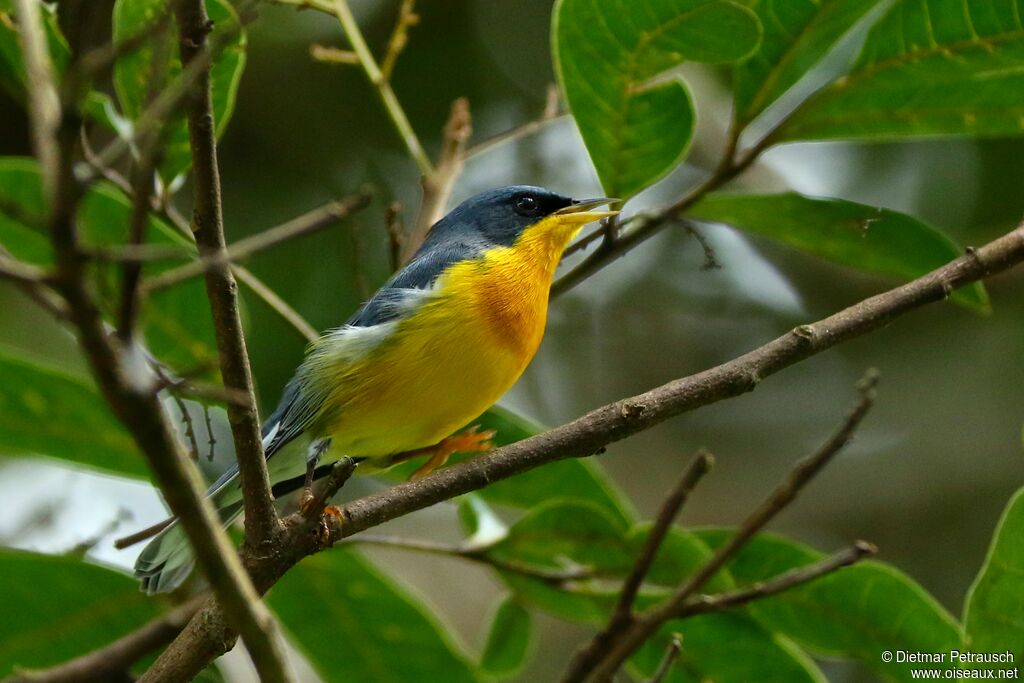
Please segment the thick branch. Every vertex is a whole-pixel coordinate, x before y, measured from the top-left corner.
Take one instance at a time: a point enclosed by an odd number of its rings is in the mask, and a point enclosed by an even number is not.
[[[435,472],[424,478],[398,485],[350,503],[342,511],[342,522],[330,526],[330,541],[336,541],[404,515],[553,461],[595,452],[606,445],[652,427],[669,418],[753,390],[762,379],[847,340],[875,330],[903,314],[947,297],[953,290],[996,273],[1024,261],[1024,226],[918,279],[861,302],[816,323],[802,326],[736,359],[689,377],[679,379],[640,395],[599,408],[570,423],[471,460]],[[172,680],[198,672],[219,653],[216,644],[232,636],[221,612],[215,605],[205,607],[161,658],[174,662],[176,667],[148,680]],[[258,591],[266,591],[297,562],[320,547],[317,537],[309,531],[305,518],[286,520],[290,534],[275,555],[250,565]]]

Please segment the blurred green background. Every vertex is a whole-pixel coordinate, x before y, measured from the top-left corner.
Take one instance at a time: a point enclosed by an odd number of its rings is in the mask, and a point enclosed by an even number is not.
[[[648,517],[694,449],[708,447],[719,463],[684,511],[685,524],[734,525],[800,456],[829,435],[853,399],[853,382],[870,366],[882,371],[879,401],[853,444],[781,517],[773,528],[827,551],[862,537],[880,546],[880,557],[912,575],[956,614],[1007,499],[1024,482],[1021,445],[1024,327],[1023,275],[1018,272],[989,282],[995,315],[985,317],[951,304],[935,305],[773,377],[752,394],[705,408],[611,447],[599,460]],[[375,190],[374,206],[346,224],[259,255],[247,264],[319,329],[338,325],[389,275],[383,208],[396,199],[408,224],[414,220],[419,195],[418,174],[360,70],[311,61],[309,44],[342,45],[336,22],[320,14],[264,5],[249,30],[248,61],[232,123],[220,146],[228,240],[240,239],[367,184]],[[546,340],[531,367],[502,403],[552,426],[600,405],[725,361],[802,323],[818,319],[894,284],[712,225],[703,230],[723,267],[702,271],[703,252],[682,229],[669,229],[553,303]],[[744,187],[840,197],[913,213],[966,245],[982,243],[1006,231],[1020,218],[1024,139],[974,142],[934,141],[898,145],[802,144],[772,149],[743,180]],[[475,142],[540,116],[552,74],[549,40],[550,3],[519,0],[424,0],[392,83],[429,153],[435,154],[451,101],[465,95],[471,103]],[[160,505],[149,487],[10,462],[0,472],[0,492],[16,502],[0,526],[6,540],[28,547],[51,547],[105,534],[94,552],[102,559],[130,565],[135,552],[113,553],[108,538],[161,517]],[[513,183],[541,184],[575,196],[601,193],[572,121],[562,119],[537,136],[497,147],[471,160],[455,191],[454,202],[482,189]],[[486,569],[449,559],[374,549],[371,554],[428,597],[468,645],[481,647],[486,613],[500,587]],[[636,200],[636,208],[677,196],[719,151],[730,110],[724,74],[708,67],[688,71],[699,108],[698,134],[688,166]],[[304,342],[257,300],[246,296],[249,342],[264,413],[270,411],[302,354]],[[67,364],[72,343],[10,288],[0,289],[0,343]],[[542,616],[538,655],[520,680],[552,680],[585,631]],[[398,3],[353,2],[370,46],[381,49],[393,25]],[[29,153],[23,110],[0,94],[0,155]],[[433,509],[391,525],[405,535],[455,539],[451,516]],[[871,680],[856,664],[826,669],[835,680]],[[246,661],[235,653],[233,665],[244,681]],[[110,530],[121,509],[135,517]]]

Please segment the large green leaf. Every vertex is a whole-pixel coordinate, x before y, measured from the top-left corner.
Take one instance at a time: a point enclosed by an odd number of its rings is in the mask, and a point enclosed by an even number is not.
[[[506,677],[515,674],[522,666],[528,654],[532,632],[532,624],[529,612],[512,596],[507,596],[499,602],[494,611],[488,636],[481,659],[481,667],[488,675]]]
[[[621,492],[599,464],[592,459],[567,459],[542,466],[511,478],[493,483],[478,492],[488,502],[522,508],[530,508],[556,498],[585,501],[596,505],[624,522],[631,522],[637,516],[627,497]],[[469,424],[479,425],[481,429],[495,431],[494,445],[501,446],[516,442],[544,431],[543,427],[500,406],[495,406]],[[389,477],[399,480],[408,478],[420,463],[410,462],[389,470]],[[471,456],[455,455],[451,462],[459,462]]]
[[[157,356],[172,366],[185,370],[216,367],[215,339],[204,286],[200,279],[194,278],[177,286],[156,293],[145,305],[142,320],[147,346]],[[17,258],[36,264],[47,265],[53,262],[52,248],[40,222],[43,214],[43,203],[38,166],[33,160],[18,158],[0,158],[0,244]],[[92,186],[82,200],[78,216],[78,226],[83,244],[93,247],[123,245],[129,233],[131,204],[120,190],[105,182]],[[151,216],[147,229],[148,242],[189,246],[185,239],[163,222]],[[97,270],[96,285],[101,294],[113,294],[118,284],[117,271],[108,266]],[[144,272],[154,273],[178,264],[173,261],[148,264]],[[103,300],[105,310],[114,310],[113,295]]]
[[[760,46],[754,54],[736,67],[734,86],[736,118],[739,123],[744,124],[754,119],[788,90],[822,59],[835,45],[879,0],[751,0],[750,6],[757,14],[764,32]]]
[[[963,250],[945,234],[906,214],[838,199],[808,197],[794,193],[771,195],[750,195],[721,193],[708,195],[688,212],[689,217],[727,224],[746,231],[772,238],[790,246],[844,265],[906,279],[913,279],[945,264],[961,255]],[[957,291],[952,297],[959,303],[984,311],[989,309],[988,295],[981,283],[974,283]]]
[[[810,98],[772,137],[777,141],[852,138],[892,139],[941,135],[1000,136],[1024,134],[1024,0],[901,0],[873,27],[851,72]]]
[[[115,67],[114,82],[117,95],[126,116],[132,120],[139,118],[152,97],[181,74],[182,69],[173,32],[173,24],[169,23],[165,30],[156,32],[143,46],[120,59]],[[245,64],[246,34],[238,25],[239,19],[231,4],[225,0],[208,0],[207,9],[215,27],[211,40],[215,40],[219,33],[229,31],[233,34],[221,51],[215,55],[211,72],[211,84],[214,115],[218,137],[225,130],[233,111],[238,86]],[[113,28],[115,40],[126,40],[144,33],[169,10],[165,0],[117,0],[114,7]],[[168,127],[161,172],[169,180],[187,170],[191,164],[187,127],[184,118],[179,115]]]
[[[684,62],[727,63],[742,59],[758,45],[761,29],[755,14],[740,4],[724,0],[635,0],[626,4],[618,0],[559,0],[553,12],[552,36],[556,73],[606,193],[626,200],[670,171],[683,158],[692,137],[695,115],[691,95],[684,81],[676,76],[662,75]]]
[[[428,607],[373,566],[356,551],[336,546],[329,551],[306,559],[287,574],[268,596],[268,601],[295,644],[309,660],[324,681],[444,681],[448,683],[477,681],[473,668],[453,644],[445,626],[437,621]]]
[[[13,0],[0,0],[0,87],[4,87],[16,101],[24,101],[25,71],[22,54],[19,31]],[[70,56],[70,49],[57,24],[56,6],[41,4],[43,20],[51,60],[58,75],[63,73]]]
[[[52,556],[0,548],[0,599],[5,617],[0,620],[0,677],[10,674],[13,668],[41,668],[53,665],[100,647],[133,630],[157,614],[159,603],[149,599],[139,591],[137,582],[123,574],[70,557]]]
[[[652,677],[660,664],[673,632],[682,636],[682,648],[667,676],[661,680],[665,683],[703,683],[707,681],[718,683],[825,683],[826,679],[810,659],[786,638],[770,632],[742,613],[729,612],[703,615],[689,619],[670,622],[640,648],[630,661],[630,666],[644,678]]]
[[[910,680],[912,664],[882,662],[881,655],[884,651],[945,652],[958,647],[961,637],[959,624],[921,586],[891,566],[879,562],[869,561],[836,571],[809,583],[752,603],[748,609],[766,628],[790,638],[808,649],[824,655],[856,658],[892,680]],[[738,585],[748,585],[821,560],[824,554],[790,540],[770,534],[756,536],[726,567]],[[718,547],[732,535],[732,530],[716,529],[695,532],[712,547]]]
[[[967,597],[965,609],[965,649],[974,652],[1011,652],[1016,663],[1024,662],[1024,488],[1012,497],[998,525],[985,562]]]
[[[0,455],[44,455],[134,477],[146,477],[147,469],[131,439],[111,413],[95,388],[89,383],[56,370],[4,353],[0,350],[0,443]]]

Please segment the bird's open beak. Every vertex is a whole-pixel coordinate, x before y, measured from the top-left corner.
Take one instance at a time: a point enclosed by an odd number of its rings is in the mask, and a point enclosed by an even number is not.
[[[619,211],[615,210],[593,211],[588,210],[594,207],[619,202],[619,199],[602,197],[603,198],[597,198],[578,200],[574,200],[572,204],[555,212],[555,215],[564,216],[574,223],[578,223],[582,224],[617,215]]]

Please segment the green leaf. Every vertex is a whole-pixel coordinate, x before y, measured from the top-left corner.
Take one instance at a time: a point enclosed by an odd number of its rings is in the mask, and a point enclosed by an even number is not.
[[[7,455],[44,455],[132,477],[146,477],[148,470],[129,436],[110,412],[97,390],[89,382],[11,355],[0,350],[0,439],[0,453]]]
[[[119,60],[114,71],[115,90],[126,117],[134,121],[143,113],[153,96],[181,75],[182,68],[171,21],[164,30],[157,31],[144,45]],[[234,35],[214,58],[211,73],[212,102],[217,136],[222,135],[232,115],[237,91],[245,63],[246,33],[238,26],[239,18],[228,0],[210,0],[206,3],[209,15],[215,26],[211,41],[221,32],[234,31]],[[114,40],[121,41],[143,34],[169,10],[165,0],[117,0],[114,7],[113,24]],[[169,180],[186,171],[191,164],[187,126],[184,118],[179,115],[167,128],[161,174]]]
[[[0,603],[7,618],[0,619],[0,676],[11,674],[13,668],[42,668],[54,665],[107,644],[133,630],[157,615],[159,602],[149,599],[139,591],[137,582],[124,574],[70,557],[46,555],[0,548]]]
[[[985,561],[967,596],[965,611],[965,648],[972,652],[1012,652],[1015,663],[1024,660],[1024,562],[1024,489],[1020,489],[1011,499],[997,527]]]
[[[724,0],[637,0],[626,4],[617,0],[558,0],[553,13],[552,41],[557,76],[607,195],[627,199],[665,175],[681,161],[688,148],[693,133],[695,114],[689,89],[680,77],[664,74],[685,62],[726,63],[738,61],[752,52],[760,40],[761,28],[755,15],[742,5]]]
[[[756,234],[765,236],[801,250],[844,265],[909,280],[925,274],[960,256],[964,251],[945,234],[906,214],[838,199],[809,197],[793,193],[770,195],[722,194],[709,194],[686,214],[692,218],[723,223]],[[952,298],[959,303],[981,311],[989,311],[988,295],[979,282],[955,291]]]
[[[513,675],[521,668],[527,656],[532,636],[532,624],[529,612],[512,596],[506,596],[496,607],[485,647],[481,659],[481,668],[490,675],[504,677]]]
[[[444,681],[448,683],[472,682],[477,680],[472,667],[454,645],[444,625],[438,623],[428,607],[354,551],[341,547],[307,558],[293,569],[269,592],[268,601],[296,646],[302,651],[324,681]]]
[[[735,68],[734,94],[737,123],[744,124],[750,122],[786,92],[820,61],[835,45],[879,0],[752,0],[751,7],[757,14],[764,32],[760,46],[754,54]]]
[[[750,604],[749,611],[769,630],[780,633],[812,651],[823,655],[856,658],[891,680],[910,680],[912,664],[884,663],[880,659],[883,651],[946,652],[959,646],[960,626],[920,585],[891,566],[879,562],[867,561],[826,575],[811,582]],[[738,586],[748,585],[823,559],[822,553],[788,539],[763,533],[755,538],[726,566]],[[718,547],[732,535],[732,530],[716,529],[695,532],[712,547]]]
[[[204,286],[198,277],[177,286],[156,292],[143,309],[142,323],[147,346],[154,354],[173,367],[189,370],[217,367],[215,338]],[[17,258],[39,265],[53,264],[52,248],[41,223],[44,210],[38,166],[33,160],[18,158],[0,158],[0,244]],[[107,183],[99,183],[90,188],[80,204],[77,223],[83,244],[92,247],[116,246],[125,242],[129,233],[131,204],[120,190]],[[188,242],[163,221],[151,217],[147,227],[148,242],[156,244],[176,244],[191,248]],[[96,269],[95,285],[101,294],[113,294],[120,283],[117,270],[108,267]],[[147,265],[143,273],[151,274],[180,264],[174,261],[163,261]],[[105,298],[105,310],[112,311],[115,305],[112,296]]]
[[[4,87],[16,101],[23,102],[25,98],[25,70],[22,55],[19,30],[13,0],[0,0],[0,87]],[[70,49],[58,26],[56,5],[41,4],[43,23],[48,45],[48,50],[57,75],[63,74],[70,57]]]
[[[586,501],[598,506],[627,524],[637,517],[627,497],[621,492],[599,464],[592,460],[567,459],[539,467],[511,478],[493,483],[477,493],[488,502],[522,508],[530,508],[556,498]],[[478,418],[470,422],[470,426],[479,425],[482,430],[495,430],[494,445],[501,446],[516,442],[544,431],[543,427],[500,406],[494,406]],[[397,480],[406,480],[421,463],[409,462],[388,470],[388,476]],[[475,456],[460,454],[451,459],[452,464]]]
[[[670,622],[640,648],[630,661],[630,666],[643,678],[649,678],[656,672],[674,632],[682,635],[682,649],[663,683],[749,683],[754,680],[760,683],[826,683],[826,679],[811,660],[786,638],[770,632],[742,613],[723,612]]]
[[[871,30],[851,72],[817,93],[802,105],[773,136],[774,141],[837,139],[895,139],[936,135],[1003,136],[1024,134],[1024,0],[919,1],[904,0],[897,2]]]

